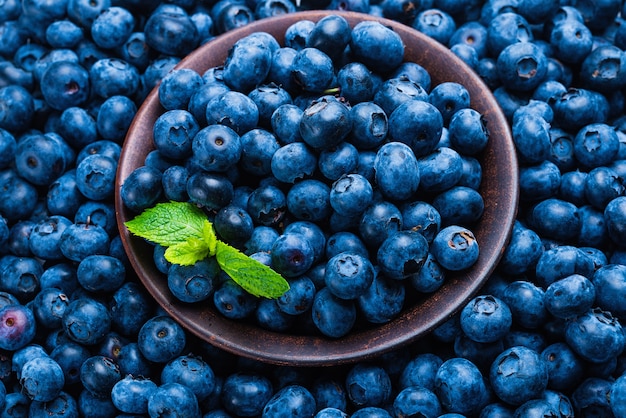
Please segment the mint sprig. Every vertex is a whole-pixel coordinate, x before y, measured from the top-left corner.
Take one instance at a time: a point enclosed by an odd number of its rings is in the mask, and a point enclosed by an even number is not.
[[[153,207],[147,209],[133,219],[124,224],[131,233],[154,243],[167,247],[164,256],[166,260],[174,264],[187,265],[192,265],[205,258],[214,256],[221,269],[246,291],[255,296],[273,299],[282,296],[289,288],[288,282],[279,274],[267,266],[241,252],[237,249],[218,239],[212,226],[201,209],[190,203],[172,201],[167,203],[160,203]]]

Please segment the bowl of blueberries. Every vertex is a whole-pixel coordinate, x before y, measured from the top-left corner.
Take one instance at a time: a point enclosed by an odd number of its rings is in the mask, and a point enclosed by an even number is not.
[[[137,276],[161,307],[193,334],[232,353],[274,364],[308,366],[335,365],[369,359],[415,341],[454,315],[475,295],[495,268],[510,237],[518,205],[518,170],[515,149],[507,120],[486,84],[447,47],[407,26],[385,19],[353,12],[305,11],[264,19],[220,35],[197,48],[171,70],[145,99],[128,131],[119,162],[116,183],[116,214],[124,247]]]

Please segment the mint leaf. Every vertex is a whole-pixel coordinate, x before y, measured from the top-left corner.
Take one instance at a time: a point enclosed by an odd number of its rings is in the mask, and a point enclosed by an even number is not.
[[[213,227],[211,223],[207,219],[203,225],[203,238],[207,245],[209,251],[209,255],[211,256],[215,255],[216,251],[216,247],[218,240]]]
[[[233,247],[221,241],[217,241],[215,254],[219,267],[247,292],[255,296],[273,299],[280,297],[289,289],[289,284],[282,276],[269,267],[254,259],[249,257]]]
[[[192,265],[205,258],[209,255],[209,248],[207,242],[201,239],[195,238],[190,238],[186,241],[169,247],[165,250],[164,256],[166,260],[172,263],[185,266]]]
[[[134,234],[149,241],[165,246],[171,246],[184,243],[190,238],[204,239],[205,235],[205,228],[206,216],[201,209],[190,203],[173,201],[166,203],[159,203],[155,207],[147,209],[130,221],[125,222],[125,226]]]

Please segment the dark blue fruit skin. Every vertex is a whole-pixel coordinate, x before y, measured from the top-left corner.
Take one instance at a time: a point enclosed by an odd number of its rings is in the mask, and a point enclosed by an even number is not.
[[[418,162],[412,148],[404,142],[388,142],[378,149],[374,163],[376,183],[383,194],[391,200],[403,200],[407,199],[417,191],[420,183],[420,175]]]
[[[400,281],[390,279],[381,274],[377,274],[370,285],[365,292],[358,297],[358,304],[360,309],[366,320],[372,323],[380,324],[385,323],[390,321],[399,315],[404,305],[406,292],[405,288]]]
[[[341,299],[350,300],[355,299],[362,295],[372,283],[375,275],[375,271],[371,262],[365,257],[357,253],[343,252],[334,256],[326,262],[325,275],[326,288],[335,296]]]
[[[113,387],[121,378],[121,373],[117,364],[110,358],[99,355],[95,355],[85,360],[81,366],[80,371],[80,379],[85,389],[89,391],[94,395],[98,397],[105,397],[109,395]]]
[[[369,22],[365,21],[358,24],[353,28],[350,43],[351,49],[355,56],[356,60],[362,62],[375,71],[382,73],[395,69],[402,61],[402,57],[404,53],[404,47],[398,35],[390,29],[377,22]]]
[[[95,344],[103,340],[107,332],[109,332],[111,325],[111,317],[107,307],[103,304],[93,299],[85,298],[80,298],[72,301],[66,309],[62,319],[62,325],[69,338],[77,343],[89,345]]]
[[[326,336],[333,338],[339,338],[347,334],[352,328],[356,320],[356,307],[353,300],[346,300],[338,298],[331,293],[329,289],[325,287],[318,291],[315,296],[311,310],[312,320],[319,331]]]
[[[494,392],[499,398],[507,403],[515,405],[520,405],[529,400],[537,398],[546,388],[548,384],[548,374],[546,366],[542,358],[534,351],[525,347],[519,346],[515,346],[503,351],[495,360],[492,365],[490,371],[490,378]]]
[[[473,234],[469,229],[456,225],[452,225],[442,229],[435,237],[432,243],[431,250],[436,260],[446,269],[455,271],[462,270],[469,267],[475,263],[478,258],[479,252],[479,246]]]
[[[271,381],[267,378],[259,374],[245,373],[233,373],[226,378],[223,384],[221,396],[222,404],[225,410],[235,415],[244,416],[255,416],[262,413],[264,407],[273,394],[273,387]]]
[[[428,255],[428,243],[425,237],[417,231],[400,231],[386,238],[379,247],[377,253],[377,258],[378,266],[383,274],[392,279],[401,280],[419,272],[425,262]]]
[[[143,356],[150,361],[160,363],[166,363],[181,354],[186,342],[186,337],[183,329],[174,320],[167,316],[155,316],[144,323],[138,333],[137,342]]]
[[[174,296],[181,301],[191,303],[199,302],[207,299],[212,296],[216,286],[217,276],[220,270],[214,258],[208,258],[198,262],[191,266],[182,266],[174,263],[169,269],[167,273],[168,287]]]
[[[285,413],[295,417],[304,417],[313,415],[316,411],[316,404],[312,394],[304,387],[300,385],[289,385],[277,391],[267,403],[263,409],[263,416],[272,417],[284,416]]]
[[[390,398],[391,394],[391,383],[390,378],[386,370],[381,367],[376,365],[360,364],[356,364],[347,372],[345,385],[348,397],[353,404],[359,407],[380,406],[384,405]]]
[[[463,414],[471,414],[483,408],[489,401],[489,395],[481,374],[477,367],[468,360],[461,358],[454,358],[444,362],[436,373],[434,390],[441,402],[443,407],[450,411],[454,411]]]
[[[582,275],[575,274],[568,276],[553,283],[546,289],[545,298],[546,309],[554,316],[560,318],[571,318],[586,313],[596,302],[596,285]],[[604,308],[603,304],[597,304]]]
[[[426,101],[416,100],[408,100],[395,108],[389,115],[389,135],[394,141],[398,141],[407,144],[418,158],[430,153],[435,147],[441,137],[443,126],[443,117],[437,108]]]
[[[585,360],[595,363],[606,361],[614,355],[614,353],[622,351],[625,343],[624,336],[619,321],[608,312],[603,311],[598,308],[594,308],[578,316],[567,324],[565,331],[565,340],[575,352]]]
[[[295,233],[287,233],[278,237],[273,243],[271,253],[271,262],[274,269],[285,277],[296,277],[306,272],[312,265],[315,258],[315,254],[312,246],[303,235]]]
[[[460,320],[461,327],[466,335],[474,341],[484,343],[494,342],[505,336],[510,330],[512,323],[512,314],[509,308],[502,300],[490,295],[474,297],[462,310]]]
[[[117,409],[125,413],[132,414],[141,414],[147,412],[148,399],[152,392],[158,387],[152,380],[140,377],[135,377],[128,375],[112,386],[111,395],[112,401]]]
[[[181,416],[200,417],[200,409],[198,401],[191,390],[187,387],[178,383],[167,383],[161,385],[151,393],[148,399],[147,409],[149,414],[157,416],[166,413],[173,413]]]
[[[441,404],[434,392],[424,387],[418,386],[413,386],[402,389],[395,398],[393,404],[393,411],[396,416],[409,416],[413,415],[436,416],[440,416],[443,411]]]
[[[284,183],[294,183],[296,180],[306,178],[312,175],[317,167],[317,157],[309,146],[302,142],[294,142],[286,144],[281,147],[272,155],[270,165],[271,171],[275,178]]]
[[[48,357],[40,357],[27,361],[22,368],[20,382],[24,393],[33,401],[47,402],[57,397],[61,392],[65,383],[63,372],[61,368],[55,361]]]
[[[352,128],[352,122],[350,110],[348,106],[333,97],[324,96],[314,102],[304,110],[299,126],[299,131],[304,142],[315,149],[325,149],[337,145],[346,138]]]
[[[3,338],[0,341],[0,348],[4,350],[14,351],[23,347],[32,341],[36,333],[36,325],[35,318],[30,309],[18,304],[6,306],[0,309],[0,334]]]

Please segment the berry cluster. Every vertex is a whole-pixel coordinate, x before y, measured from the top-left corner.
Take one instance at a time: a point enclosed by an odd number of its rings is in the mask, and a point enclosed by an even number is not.
[[[283,0],[197,2],[182,0],[168,2],[127,0],[5,0],[0,5],[0,416],[94,417],[135,416],[236,417],[255,416],[338,417],[460,417],[591,416],[616,417],[626,416],[625,335],[621,324],[626,320],[626,252],[623,246],[626,228],[626,125],[624,89],[626,82],[624,5],[619,1],[479,0],[310,0],[293,3]],[[253,20],[304,8],[348,9],[387,17],[414,27],[445,44],[485,79],[508,118],[521,165],[519,217],[498,268],[487,284],[460,312],[417,343],[363,363],[326,369],[277,367],[234,356],[193,338],[159,308],[132,277],[117,232],[112,199],[116,166],[126,130],[143,98],[162,79],[162,103],[174,112],[192,89],[204,90],[195,75],[169,72],[184,55],[212,37]],[[307,72],[320,54],[300,55],[298,83],[317,89],[329,80]],[[301,116],[295,106],[280,112],[285,122],[273,130],[286,143],[298,143],[289,121]],[[252,90],[251,78],[259,67],[244,57],[233,69],[244,90]],[[220,116],[223,107],[245,101],[220,103],[215,113],[197,112],[214,92],[188,110],[200,125]],[[363,74],[355,65],[335,78],[352,104],[358,101],[361,89],[349,90],[347,74]],[[343,59],[334,44],[341,37],[321,35],[317,50],[332,45],[325,54],[332,60]],[[312,27],[303,22],[285,36],[295,44],[305,40]],[[175,193],[185,173],[173,169],[162,187]],[[286,154],[275,168],[287,182],[295,180]],[[164,170],[172,165],[153,153],[145,166]],[[175,137],[161,135],[169,152],[177,153]],[[307,169],[307,152],[300,145],[293,152]],[[328,137],[306,129],[307,137],[324,142]],[[278,213],[259,210],[258,216],[269,221]],[[340,101],[328,99],[322,105],[343,109]],[[293,61],[289,53],[276,55],[276,60]],[[362,142],[377,140],[362,129]],[[181,113],[180,125],[193,127]],[[197,152],[209,154],[208,141]],[[142,194],[131,200],[143,207]],[[261,135],[252,141],[263,144],[268,139]],[[272,116],[259,110],[259,120]],[[366,61],[367,66],[392,64]],[[211,74],[201,75],[206,87]]]
[[[460,83],[445,82],[431,88],[431,75],[417,63],[403,62],[404,46],[399,35],[376,21],[363,21],[352,28],[344,17],[331,14],[314,23],[303,19],[285,30],[288,35],[307,22],[310,30],[302,48],[290,41],[282,48],[273,36],[257,31],[235,42],[224,64],[207,70],[204,77],[189,68],[176,69],[167,74],[158,88],[159,101],[165,111],[156,119],[153,131],[154,150],[148,154],[147,161],[130,173],[121,186],[121,201],[135,213],[147,209],[162,199],[188,201],[204,209],[220,238],[270,266],[290,281],[291,288],[274,302],[242,295],[242,290],[216,268],[170,265],[167,259],[157,262],[174,296],[186,302],[212,301],[217,310],[228,318],[251,319],[269,330],[307,333],[311,319],[314,333],[337,338],[348,334],[360,315],[371,323],[382,324],[396,317],[405,305],[405,292],[433,293],[444,283],[446,271],[462,271],[472,266],[479,256],[478,243],[470,229],[483,213],[484,203],[479,191],[482,170],[478,158],[490,137],[481,114],[470,108],[470,94]],[[156,168],[148,163],[153,155],[172,165]],[[155,258],[163,257],[163,249],[155,245]],[[173,104],[170,90],[178,91]],[[328,95],[328,91],[339,90],[339,95]]]

